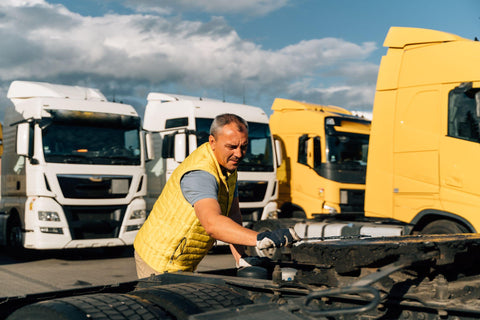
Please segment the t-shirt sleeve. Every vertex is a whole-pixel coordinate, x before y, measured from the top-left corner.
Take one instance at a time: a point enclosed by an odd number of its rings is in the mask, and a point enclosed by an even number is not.
[[[218,183],[213,175],[205,171],[199,170],[191,171],[183,175],[180,182],[182,193],[185,198],[192,206],[198,201],[202,199],[209,198],[213,199],[218,200]]]

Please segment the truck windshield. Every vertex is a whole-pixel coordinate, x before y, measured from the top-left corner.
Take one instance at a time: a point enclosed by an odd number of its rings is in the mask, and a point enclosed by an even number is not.
[[[238,171],[252,171],[273,172],[274,170],[272,149],[271,136],[268,124],[264,123],[248,122],[249,128],[249,140],[247,152],[244,159],[242,161],[239,166]],[[202,118],[196,118],[196,127],[197,145],[199,146],[208,141],[210,126],[213,120],[214,119]]]
[[[140,137],[139,133],[140,121],[138,117],[97,113],[91,113],[83,115],[79,113],[66,115],[52,112],[52,118],[45,118],[40,125],[42,129],[42,136],[44,157],[46,162],[80,164],[125,165],[140,165]]]
[[[332,126],[327,126],[326,131],[326,162],[322,162],[319,168],[315,168],[320,175],[331,180],[343,183],[351,183],[364,184],[366,174],[367,158],[369,139],[369,135],[337,131]]]
[[[328,134],[327,132],[327,162],[338,164],[344,164],[353,165],[361,167],[365,167],[367,163],[367,157],[369,137],[368,135],[349,133],[342,133]]]

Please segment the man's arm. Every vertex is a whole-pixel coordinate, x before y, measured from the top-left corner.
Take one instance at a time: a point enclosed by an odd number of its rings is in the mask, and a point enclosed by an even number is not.
[[[234,198],[231,211],[232,216],[228,217],[221,215],[221,209],[216,199],[209,198],[205,198],[196,202],[194,205],[195,212],[200,222],[208,234],[215,239],[231,244],[247,246],[256,246],[257,242],[257,232],[241,226],[241,217],[238,202],[238,198]]]

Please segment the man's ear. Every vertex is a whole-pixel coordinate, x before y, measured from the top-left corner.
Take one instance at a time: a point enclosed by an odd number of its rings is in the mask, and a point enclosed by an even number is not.
[[[209,142],[211,147],[213,151],[215,151],[216,141],[213,135],[209,135]]]

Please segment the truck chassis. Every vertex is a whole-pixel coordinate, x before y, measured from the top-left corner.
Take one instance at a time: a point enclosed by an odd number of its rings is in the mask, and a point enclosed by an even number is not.
[[[291,248],[291,261],[269,261],[262,267],[250,267],[238,270],[229,269],[203,273],[168,273],[131,282],[107,286],[52,292],[21,297],[0,299],[0,317],[10,319],[48,319],[54,316],[60,319],[202,319],[359,319],[480,319],[480,234],[458,234],[454,235],[425,235],[327,241],[315,243],[301,243]],[[285,274],[292,271],[295,275],[290,279],[285,279]]]

